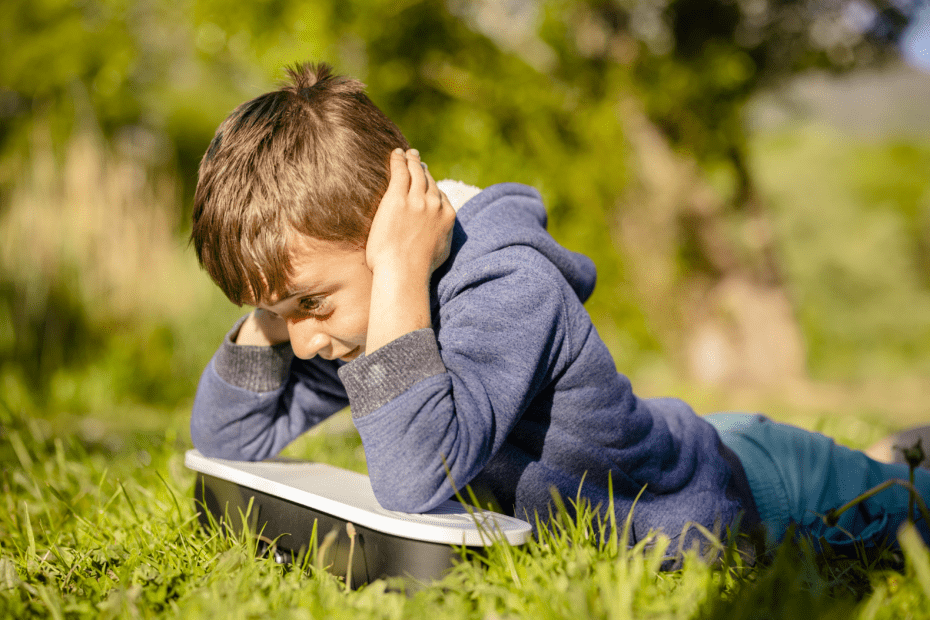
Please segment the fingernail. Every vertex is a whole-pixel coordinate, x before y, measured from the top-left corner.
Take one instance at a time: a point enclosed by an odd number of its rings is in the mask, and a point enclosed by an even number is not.
[[[404,155],[404,152],[402,148],[397,148],[393,151],[395,154]]]
[[[416,149],[409,149],[411,150],[409,152],[413,155],[417,157],[421,156],[420,155],[419,151]]]

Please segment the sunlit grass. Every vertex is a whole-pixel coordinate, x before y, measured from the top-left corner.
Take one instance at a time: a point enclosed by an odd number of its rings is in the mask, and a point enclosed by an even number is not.
[[[164,431],[132,434],[107,428],[102,435],[120,435],[120,443],[91,442],[47,420],[2,409],[0,447],[3,495],[0,513],[0,616],[13,618],[228,617],[467,618],[742,618],[771,617],[918,618],[930,605],[930,552],[913,536],[902,540],[905,562],[901,570],[880,561],[817,557],[803,545],[785,545],[768,565],[748,566],[734,549],[724,549],[723,557],[711,563],[691,553],[675,571],[661,571],[670,550],[668,539],[649,536],[630,549],[624,543],[623,524],[604,523],[583,503],[577,504],[574,518],[560,512],[538,538],[522,547],[495,546],[482,556],[467,552],[446,577],[406,595],[394,590],[398,583],[381,581],[353,590],[309,561],[304,568],[279,566],[269,559],[256,559],[255,539],[202,529],[196,520],[192,473],[183,467],[186,416],[182,410],[167,416]],[[297,450],[358,468],[357,438],[334,427],[326,432],[309,439]]]

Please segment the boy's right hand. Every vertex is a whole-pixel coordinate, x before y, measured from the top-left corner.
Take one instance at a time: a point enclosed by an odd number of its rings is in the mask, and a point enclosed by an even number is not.
[[[276,314],[257,307],[246,319],[241,326],[235,341],[238,345],[269,346],[289,342],[290,338],[287,327],[286,321]]]

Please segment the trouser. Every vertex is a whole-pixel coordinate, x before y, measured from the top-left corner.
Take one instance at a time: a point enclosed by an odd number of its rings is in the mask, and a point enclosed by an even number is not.
[[[810,536],[818,546],[824,542],[837,552],[855,553],[857,547],[869,548],[885,543],[896,544],[896,532],[907,519],[909,492],[903,487],[894,485],[843,513],[835,525],[828,525],[822,517],[832,509],[840,507],[865,491],[889,479],[909,480],[908,465],[879,463],[861,452],[841,446],[822,434],[775,422],[759,414],[721,413],[705,417],[717,430],[723,443],[737,455],[743,465],[766,535],[766,542],[771,547],[781,542],[792,524],[797,534]],[[930,502],[930,471],[919,469],[915,473],[915,485],[925,502]],[[921,516],[914,520],[924,541],[930,544],[930,528]]]

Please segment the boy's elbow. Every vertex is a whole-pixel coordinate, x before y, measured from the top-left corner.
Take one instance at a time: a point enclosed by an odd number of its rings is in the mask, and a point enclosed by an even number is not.
[[[248,455],[244,454],[237,442],[228,441],[215,429],[206,428],[197,424],[195,419],[192,419],[191,428],[191,439],[194,447],[205,457],[241,461],[252,460]]]
[[[216,441],[216,438],[205,434],[200,434],[194,433],[192,428],[191,438],[194,448],[200,452],[203,456],[211,458],[218,458],[230,460],[244,460],[236,453],[239,451],[230,448],[226,443]]]
[[[242,461],[249,460],[242,457],[237,451],[225,449],[221,447],[211,446],[199,447],[195,444],[195,448],[205,457],[213,459],[219,459],[231,461]]]
[[[435,489],[431,491],[423,486],[410,481],[401,481],[394,479],[387,481],[378,481],[376,477],[372,477],[371,481],[375,497],[383,509],[406,513],[424,513],[437,507],[448,498],[444,497]]]
[[[390,495],[381,495],[375,494],[381,507],[387,510],[404,513],[417,514],[426,512],[436,507],[428,502],[422,502],[415,499]]]

